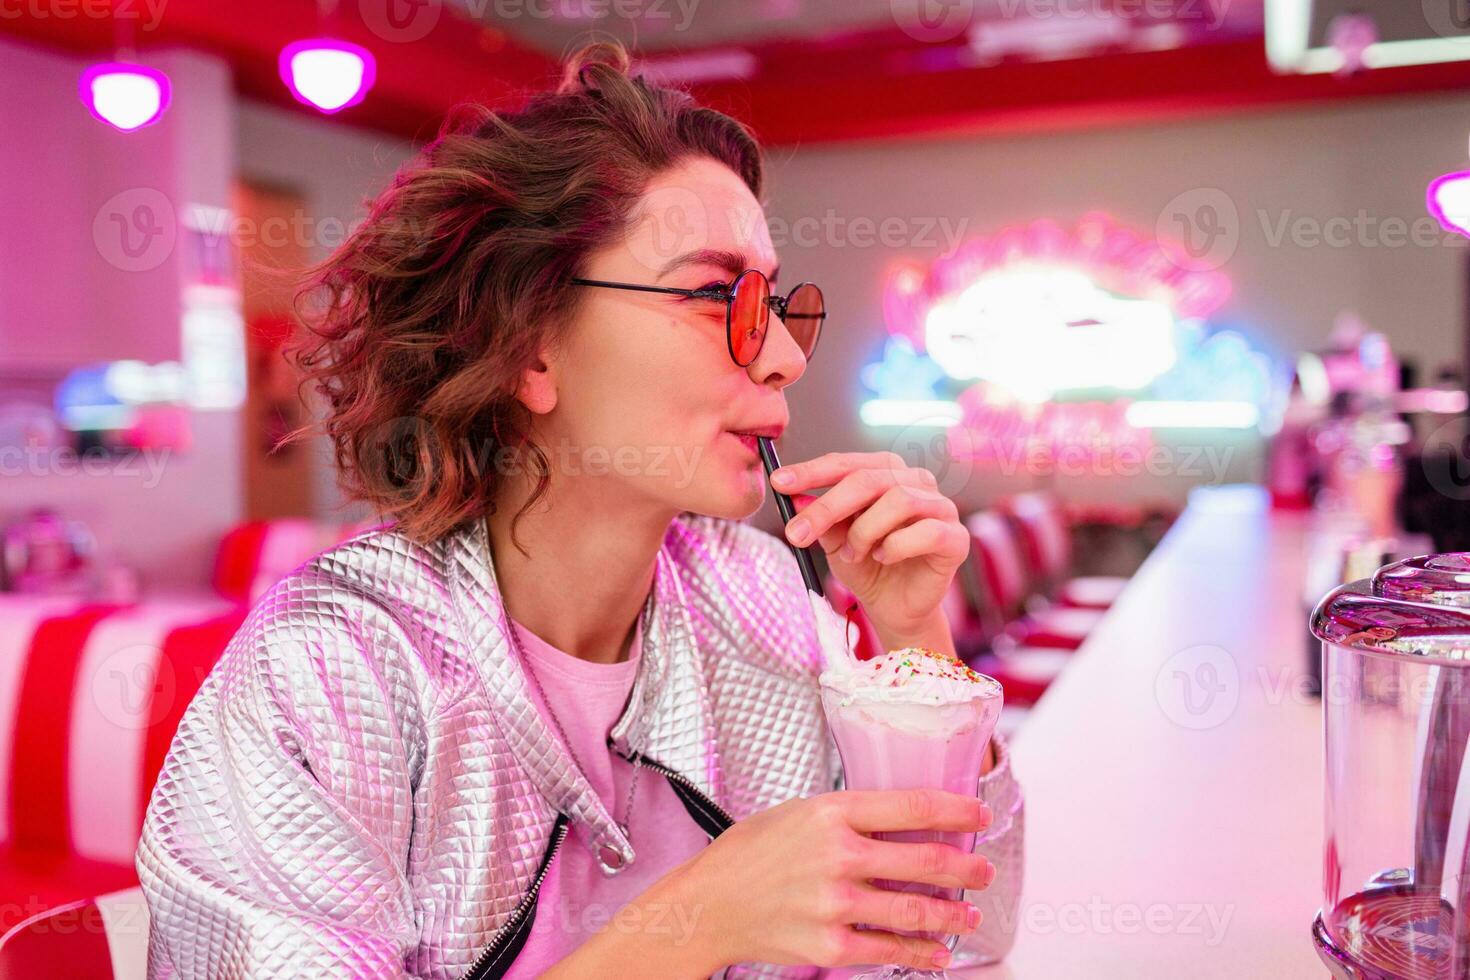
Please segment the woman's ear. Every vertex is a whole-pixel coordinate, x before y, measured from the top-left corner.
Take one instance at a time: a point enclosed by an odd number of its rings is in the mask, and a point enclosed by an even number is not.
[[[515,397],[530,413],[540,415],[549,413],[556,406],[557,396],[555,375],[549,359],[544,350],[534,362],[522,372]]]

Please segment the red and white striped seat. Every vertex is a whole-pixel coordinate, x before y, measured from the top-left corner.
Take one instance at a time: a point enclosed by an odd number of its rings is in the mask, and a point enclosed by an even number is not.
[[[183,710],[243,618],[245,607],[203,594],[200,599],[113,606],[25,596],[0,596],[0,732],[6,737],[0,752],[0,890],[42,908],[136,884],[134,853],[148,796]]]
[[[91,980],[145,980],[147,972],[148,910],[141,888],[133,887],[71,902],[54,908],[19,916],[15,922],[0,922],[0,978],[73,978]]]
[[[1063,607],[1049,607],[1027,612],[1026,603],[1030,589],[1027,570],[1015,530],[1004,515],[986,509],[971,515],[964,521],[971,535],[973,552],[979,559],[980,577],[992,607],[988,612],[992,643],[1004,636],[1010,642],[1039,647],[1076,649],[1101,618],[1100,612]]]
[[[121,606],[91,604],[68,598],[0,594],[0,794],[0,893],[11,897],[13,907],[37,911],[136,884],[134,853],[149,795],[183,711],[256,599],[286,572],[362,527],[319,524],[303,520],[248,521],[225,535],[217,552],[212,592]]]
[[[373,526],[375,522],[359,522],[343,525],[330,524],[299,518],[246,521],[233,528],[223,536],[217,552],[212,584],[220,595],[253,605],[263,593],[284,575],[312,557],[347,537]]]

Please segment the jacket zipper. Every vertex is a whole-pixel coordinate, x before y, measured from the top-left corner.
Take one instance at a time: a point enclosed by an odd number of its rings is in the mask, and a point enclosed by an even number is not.
[[[505,947],[516,934],[525,918],[534,908],[540,888],[549,871],[553,860],[569,833],[570,823],[564,815],[558,815],[557,824],[549,850],[537,875],[527,893],[512,913],[511,917],[494,938],[484,949],[466,973],[459,980],[485,980],[490,975],[484,972],[498,957]]]
[[[703,793],[692,780],[678,772],[637,752],[626,755],[614,748],[622,758],[634,764],[657,772],[676,785],[676,789],[682,788],[683,794],[696,802],[702,808],[716,817],[721,825],[718,829],[722,832],[735,822],[729,813]],[[719,836],[714,831],[710,837]]]
[[[460,980],[488,980],[490,975],[484,972],[489,964],[493,963],[518,931],[522,922],[534,906],[541,886],[550,869],[552,861],[568,835],[570,824],[565,816],[559,816],[550,849],[541,868],[527,893],[513,912],[511,917]],[[712,838],[735,822],[730,814],[707,796],[689,778],[637,752],[629,756],[619,752],[620,756],[631,763],[658,772],[716,819],[710,822],[718,824],[716,829],[705,828]]]

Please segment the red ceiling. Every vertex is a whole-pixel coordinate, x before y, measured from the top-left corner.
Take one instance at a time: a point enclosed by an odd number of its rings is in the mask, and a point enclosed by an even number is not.
[[[1092,58],[929,71],[883,72],[893,55],[924,46],[895,29],[821,43],[765,42],[751,47],[761,66],[755,79],[694,86],[701,100],[746,119],[768,145],[945,133],[972,133],[1051,129],[1214,112],[1254,106],[1470,88],[1470,62],[1373,71],[1344,81],[1327,75],[1279,76],[1267,69],[1261,39],[1225,40],[1165,51],[1111,54]],[[407,43],[387,42],[362,22],[359,4],[345,3],[327,25],[327,31],[369,47],[378,58],[378,83],[365,102],[339,114],[344,121],[412,138],[431,137],[448,107],[464,99],[503,103],[546,84],[557,75],[553,61],[497,29],[480,27],[443,11],[426,37]],[[276,52],[289,41],[323,32],[314,4],[300,0],[251,0],[247,4],[208,0],[168,0],[156,29],[136,32],[138,53],[144,61],[150,48],[182,44],[215,52],[231,61],[239,90],[246,96],[308,112],[291,99],[276,75]],[[0,19],[0,32],[89,57],[109,55],[116,41],[117,22],[110,18],[26,16]],[[113,0],[116,9],[146,21],[145,0]]]

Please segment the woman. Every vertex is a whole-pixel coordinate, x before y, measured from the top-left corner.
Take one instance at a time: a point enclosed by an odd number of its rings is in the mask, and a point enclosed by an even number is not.
[[[973,931],[979,918],[969,904],[880,891],[872,877],[986,886],[997,872],[984,857],[950,848],[875,841],[866,832],[910,828],[984,829],[992,817],[981,801],[948,793],[834,792],[836,767],[817,699],[814,620],[785,544],[742,523],[766,493],[754,436],[777,436],[788,421],[783,389],[802,375],[825,311],[811,287],[766,301],[778,267],[761,207],[761,153],[743,126],[678,94],[629,78],[623,49],[602,44],[574,56],[561,87],[504,116],[478,110],[450,125],[374,204],[369,218],[311,280],[325,295],[300,360],[326,397],[326,424],[347,489],[396,520],[329,550],[291,573],[261,599],[186,713],[151,802],[137,862],[152,914],[151,976],[503,977],[815,975],[816,968],[862,962],[945,963],[942,945],[887,930]],[[831,454],[781,469],[772,481],[792,494],[824,488],[785,529],[792,544],[821,544],[837,576],[863,601],[885,644],[954,651],[939,603],[967,552],[969,539],[930,475],[886,454]],[[1003,760],[986,782],[1009,780]]]

